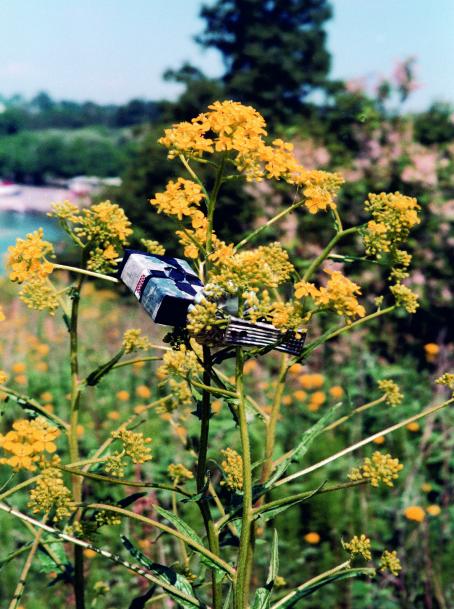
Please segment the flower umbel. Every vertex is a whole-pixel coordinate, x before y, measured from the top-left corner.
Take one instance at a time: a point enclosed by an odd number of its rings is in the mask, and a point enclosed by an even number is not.
[[[343,547],[350,552],[352,557],[357,557],[355,556],[360,555],[366,560],[371,560],[371,540],[363,534],[360,536],[355,536],[348,542],[343,542]]]
[[[404,467],[397,458],[393,458],[390,454],[383,454],[376,450],[371,458],[366,457],[362,465],[358,468],[353,468],[347,477],[351,480],[369,480],[372,486],[378,487],[380,482],[390,487],[394,486],[392,481],[398,478],[398,474]]]
[[[233,449],[229,447],[228,448],[221,451],[221,452],[225,458],[221,464],[225,477],[226,478],[220,483],[233,491],[241,491],[243,487],[243,461],[241,456]]]

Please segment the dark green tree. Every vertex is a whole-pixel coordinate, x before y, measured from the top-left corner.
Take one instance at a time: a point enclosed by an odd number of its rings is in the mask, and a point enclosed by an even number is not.
[[[216,48],[223,56],[225,71],[223,78],[226,96],[252,105],[263,113],[268,122],[291,123],[295,116],[305,113],[307,96],[314,90],[325,87],[330,66],[330,56],[326,48],[325,22],[333,15],[328,0],[218,0],[213,4],[202,6],[201,15],[206,21],[205,31],[196,39],[202,46]]]

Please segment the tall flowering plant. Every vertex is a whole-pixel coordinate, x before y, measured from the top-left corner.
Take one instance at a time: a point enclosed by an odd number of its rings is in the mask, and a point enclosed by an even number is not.
[[[345,227],[335,198],[344,181],[339,174],[306,169],[295,158],[291,144],[278,139],[268,142],[265,121],[256,110],[233,101],[217,102],[191,121],[180,123],[166,130],[160,141],[184,167],[188,176],[171,182],[149,202],[160,213],[174,218],[180,243],[204,285],[203,294],[190,308],[186,325],[170,332],[166,345],[154,345],[136,329],[127,330],[116,355],[90,372],[82,372],[79,359],[79,305],[84,282],[94,278],[117,282],[111,274],[133,229],[121,208],[108,201],[80,210],[66,201],[55,205],[52,213],[82,253],[79,268],[59,264],[40,230],[18,241],[9,253],[10,280],[21,284],[21,298],[33,309],[61,310],[69,332],[70,390],[68,412],[57,415],[31,396],[23,395],[9,385],[6,372],[0,372],[1,392],[24,409],[26,416],[15,420],[0,438],[1,461],[8,474],[0,493],[0,508],[26,523],[34,536],[9,609],[17,606],[35,555],[41,547],[60,566],[50,539],[58,538],[73,546],[72,579],[76,609],[85,608],[84,549],[97,553],[149,582],[150,591],[133,605],[143,607],[149,599],[169,599],[180,607],[279,609],[294,607],[300,599],[337,580],[375,575],[386,570],[396,576],[401,568],[396,549],[386,549],[376,558],[370,539],[362,532],[341,543],[345,551],[345,561],[289,589],[279,571],[279,537],[273,525],[276,516],[320,494],[349,490],[361,485],[393,486],[403,465],[389,454],[376,451],[357,464],[344,480],[334,480],[296,493],[292,483],[398,429],[452,404],[453,397],[346,447],[317,463],[299,465],[315,439],[328,442],[329,433],[364,411],[385,403],[397,407],[404,399],[397,385],[389,380],[379,382],[379,396],[341,414],[342,390],[331,393],[340,400],[308,428],[298,430],[298,444],[280,455],[276,444],[286,383],[317,348],[399,308],[412,313],[418,308],[417,298],[405,282],[412,256],[403,248],[410,231],[419,221],[417,200],[398,193],[370,194],[364,206],[371,218],[362,225]],[[138,412],[128,413],[121,424],[89,455],[81,454],[78,430],[80,410],[91,408],[93,394],[86,393],[117,367],[161,359],[151,388],[157,395]],[[239,179],[249,181],[278,180],[290,188],[289,205],[235,243],[226,243],[217,235],[216,210],[224,183]],[[324,214],[333,235],[316,259],[298,262],[298,270],[281,244],[266,242],[267,229],[292,213]],[[182,462],[170,463],[166,480],[129,478],[131,471],[153,472],[151,439],[135,429],[142,416],[156,411],[175,426],[187,452]],[[121,537],[131,560],[98,546],[95,534],[100,527],[115,527],[128,522],[140,524],[145,532],[155,530],[175,541],[168,564],[158,564],[126,537]],[[346,242],[349,250],[343,261],[379,261],[387,267],[388,289],[373,300],[363,298],[360,285],[326,263],[335,249],[338,253]],[[128,507],[137,497],[100,502],[86,483],[94,480],[109,487],[154,489],[156,519]],[[271,324],[278,335],[272,346],[225,345],[222,340],[233,318],[249,324]],[[275,374],[270,403],[262,403],[245,379],[245,370],[262,357]],[[220,449],[212,430],[216,416],[232,423]],[[269,569],[264,574],[256,543],[262,537],[268,538]],[[305,344],[295,355],[277,351],[289,336]],[[27,510],[14,508],[10,500],[30,489]],[[54,280],[56,273],[69,270],[78,279],[64,286]],[[164,248],[154,240],[143,241],[150,254],[164,255]],[[195,420],[197,437],[189,441],[183,425]],[[159,355],[129,357],[131,353],[156,349]],[[447,373],[439,381],[453,389],[454,377]],[[200,519],[185,518],[196,505]],[[197,171],[202,164],[208,177],[202,182]],[[251,431],[262,440],[251,443]],[[144,398],[153,392],[142,386]]]

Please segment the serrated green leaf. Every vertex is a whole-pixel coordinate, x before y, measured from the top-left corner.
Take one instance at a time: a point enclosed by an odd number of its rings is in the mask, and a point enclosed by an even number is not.
[[[287,504],[268,508],[264,507],[263,511],[258,511],[255,518],[261,518],[265,522],[274,518],[279,514],[294,506],[311,498],[319,492],[325,485],[326,481],[325,480],[322,484],[313,491],[305,496]]]
[[[203,542],[199,535],[185,522],[180,518],[171,512],[159,506],[154,506],[158,514],[165,518],[174,525],[176,529],[200,545],[204,546]],[[215,563],[209,558],[204,555],[199,553],[200,555],[201,562],[211,569],[215,570],[216,574],[216,577],[222,580],[226,572],[222,567]],[[197,548],[191,548],[196,552],[197,552]]]
[[[263,486],[268,489],[284,474],[290,465],[295,459],[300,458],[306,453],[314,440],[322,431],[328,423],[329,423],[340,406],[340,404],[336,404],[329,409],[312,427],[305,431],[299,444],[293,449],[285,460],[276,468],[271,476]]]
[[[135,547],[129,539],[124,536],[120,536],[123,544],[130,554],[158,578],[173,586],[178,590],[186,594],[195,598],[192,586],[187,578],[168,567],[152,561],[142,553],[139,549]],[[192,609],[198,605],[182,598],[167,590],[166,592],[180,605],[186,609]]]

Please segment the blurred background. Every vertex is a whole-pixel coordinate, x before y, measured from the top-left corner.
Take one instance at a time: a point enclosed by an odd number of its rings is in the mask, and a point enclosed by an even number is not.
[[[444,392],[437,388],[435,398],[432,380],[447,370],[453,349],[452,298],[452,260],[454,205],[454,72],[448,65],[454,55],[454,2],[439,0],[431,7],[422,0],[155,0],[77,0],[3,0],[0,6],[0,257],[18,237],[41,226],[65,262],[77,261],[54,221],[45,216],[53,201],[68,199],[82,206],[108,197],[122,206],[135,225],[134,245],[143,237],[160,240],[171,254],[181,254],[169,221],[156,215],[147,201],[180,171],[157,141],[167,125],[196,116],[216,99],[234,99],[254,106],[267,118],[270,136],[293,140],[297,156],[307,167],[341,171],[347,180],[338,203],[347,226],[361,220],[368,192],[397,191],[419,198],[422,220],[409,243],[413,260],[408,284],[419,293],[421,305],[414,316],[396,316],[340,341],[315,357],[303,374],[317,379],[293,378],[285,404],[294,411],[281,432],[279,449],[288,449],[294,441],[295,420],[304,428],[333,397],[346,394],[353,405],[360,405],[382,377],[396,379],[406,395],[402,409],[365,415],[350,432],[331,438],[329,452],[424,408]],[[339,547],[339,531],[375,535],[385,547],[400,547],[404,574],[377,587],[361,581],[327,589],[304,607],[397,609],[447,609],[454,606],[454,586],[451,573],[454,562],[452,418],[403,430],[386,440],[385,448],[409,465],[404,484],[371,498],[365,491],[360,497],[317,499],[309,508],[304,504],[283,521],[283,574],[290,583],[299,583],[302,568],[309,576],[329,567]],[[67,386],[66,371],[61,361],[52,363],[50,355],[65,350],[65,331],[56,320],[25,312],[12,287],[3,281],[0,288],[11,322],[0,337],[1,367],[13,371],[13,383],[37,398],[46,393],[47,406],[64,413]],[[94,364],[114,350],[127,323],[155,332],[128,295],[87,286],[88,307],[83,310],[86,362]],[[278,187],[249,188],[233,183],[224,190],[216,232],[229,241],[262,222],[293,195]],[[120,400],[137,409],[149,384],[150,370],[134,369],[130,378],[122,374],[98,391],[97,416],[87,413],[80,430],[88,451],[115,421]],[[266,236],[281,239],[297,261],[318,255],[329,234],[322,217],[296,214]],[[352,260],[347,271],[363,287],[364,299],[371,303],[385,286],[379,264],[372,268]],[[94,592],[92,607],[127,607],[128,585],[100,568],[93,581],[108,581],[113,593],[100,601]],[[268,367],[251,370],[251,380],[265,399],[273,379],[273,361]],[[62,606],[65,591],[46,601],[47,592],[30,599],[26,609]],[[158,447],[155,462],[164,468],[172,457]],[[16,574],[11,564],[3,584],[8,592]],[[420,506],[419,520],[405,516],[408,506]],[[309,460],[323,458],[325,446],[313,449]]]

